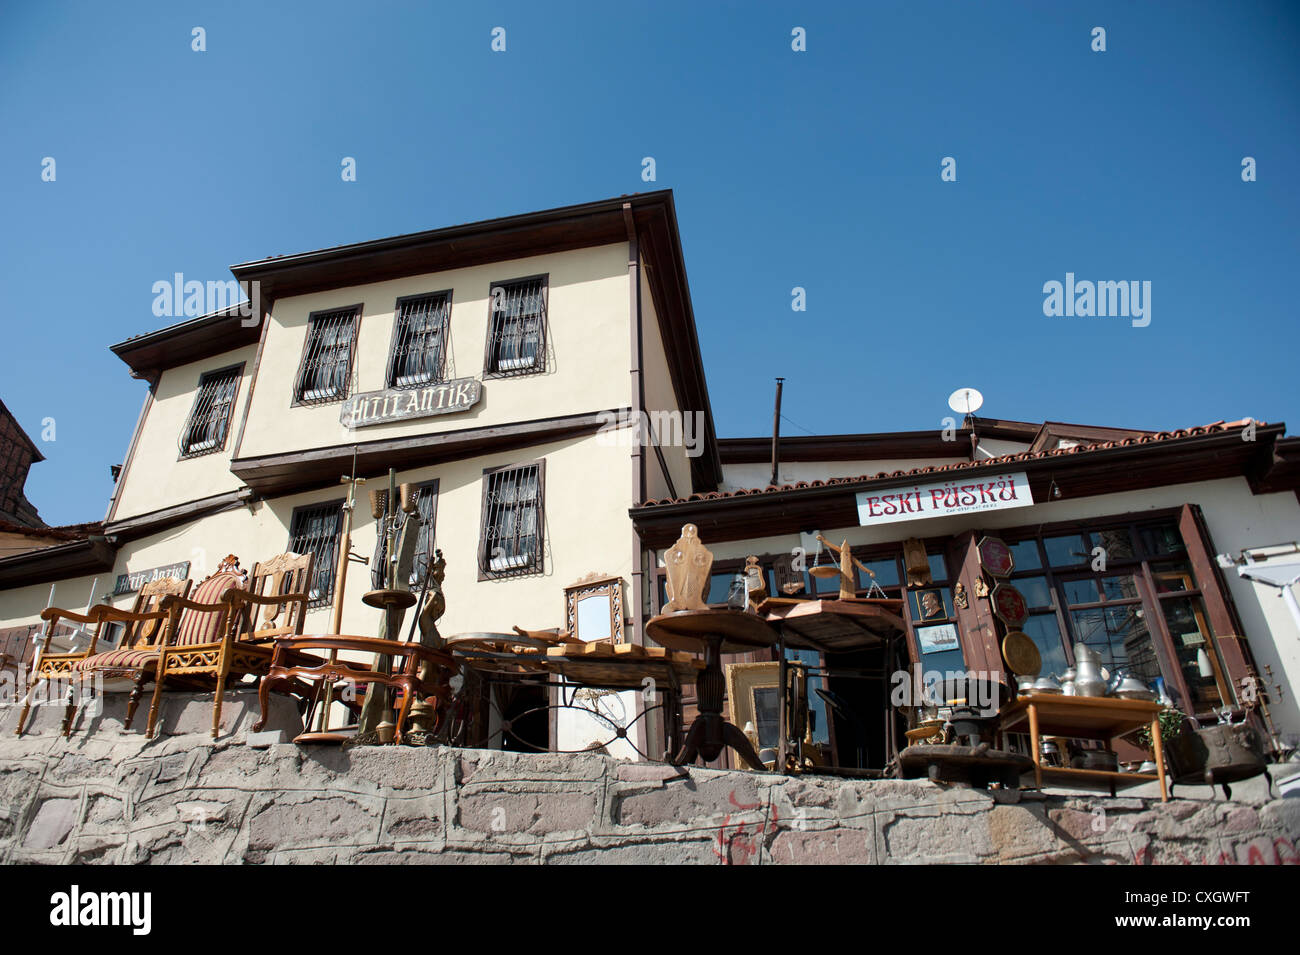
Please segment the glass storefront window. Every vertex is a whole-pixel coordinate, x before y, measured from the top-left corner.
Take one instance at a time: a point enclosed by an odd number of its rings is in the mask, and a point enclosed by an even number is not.
[[[1169,593],[1180,592],[1197,589],[1190,562],[1183,560],[1168,561],[1154,562],[1150,565],[1157,593]]]
[[[1091,555],[1091,548],[1087,546],[1082,535],[1078,534],[1043,538],[1043,542],[1049,565],[1053,567],[1072,567],[1088,562]]]
[[[1061,637],[1058,619],[1054,613],[1031,614],[1024,628],[1024,632],[1032,639],[1038,648],[1041,658],[1040,675],[1054,674],[1059,678],[1069,667]]]
[[[1020,592],[1024,596],[1027,606],[1031,608],[1052,607],[1053,603],[1051,588],[1044,576],[1014,577],[1011,582]]]
[[[1063,581],[1062,585],[1067,605],[1098,603],[1100,599],[1097,583],[1092,577],[1082,579]]]
[[[929,554],[928,557],[931,579],[935,581],[944,581],[948,579],[948,574],[946,568],[946,562],[942,554]]]
[[[1203,606],[1198,596],[1165,598],[1160,604],[1175,650],[1182,674],[1192,698],[1195,711],[1202,712],[1223,707],[1224,701],[1219,686],[1223,668],[1216,648],[1210,640]]]
[[[1102,593],[1103,599],[1107,601],[1140,599],[1136,578],[1130,574],[1102,577],[1099,581]]]
[[[1107,564],[1136,559],[1136,553],[1132,536],[1128,528],[1122,527],[1091,532],[1087,536],[1090,554],[1094,559],[1103,555],[1093,553],[1099,546],[1104,552],[1104,556]]]
[[[1043,569],[1036,540],[1032,539],[1008,545],[1013,556],[1015,572]]]
[[[881,588],[899,587],[901,584],[898,567],[898,562],[896,558],[882,558],[871,560],[862,560],[863,564],[874,573],[876,581]],[[863,589],[869,589],[871,579],[859,569],[857,572],[859,580],[859,587]]]
[[[1186,549],[1175,523],[1169,522],[1145,527],[1139,529],[1144,551],[1150,556],[1177,555],[1184,553]]]
[[[1103,665],[1113,675],[1118,668],[1124,667],[1133,675],[1149,685],[1162,675],[1154,644],[1143,617],[1141,605],[1133,604],[1114,608],[1094,608],[1070,611],[1070,617],[1076,640],[1087,645],[1101,656]]]

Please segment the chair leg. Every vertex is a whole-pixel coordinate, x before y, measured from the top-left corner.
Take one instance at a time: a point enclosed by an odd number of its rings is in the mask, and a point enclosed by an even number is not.
[[[211,736],[214,740],[218,738],[220,726],[220,719],[223,703],[223,696],[228,670],[228,663],[224,649],[218,672],[214,699],[213,718]]]
[[[143,670],[137,677],[128,699],[128,703],[124,725],[124,730],[130,730],[141,698],[143,693],[143,684],[145,677]]]
[[[146,732],[146,738],[154,738],[165,674],[165,657],[160,657],[155,677],[155,685],[148,717]]]
[[[17,723],[15,734],[17,736],[21,736],[31,710],[32,702],[41,686],[40,681],[37,684],[29,689],[24,701],[24,705]]]
[[[70,680],[66,698],[65,713],[62,728],[62,732],[65,738],[70,738],[72,727],[72,723],[77,709],[76,702],[76,694],[74,690],[75,682]]]

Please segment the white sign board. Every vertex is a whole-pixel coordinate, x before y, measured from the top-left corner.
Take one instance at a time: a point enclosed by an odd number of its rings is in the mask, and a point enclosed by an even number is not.
[[[1034,504],[1026,475],[1023,471],[975,477],[955,477],[945,481],[859,492],[856,496],[860,526],[868,526],[1001,509],[1029,506]]]

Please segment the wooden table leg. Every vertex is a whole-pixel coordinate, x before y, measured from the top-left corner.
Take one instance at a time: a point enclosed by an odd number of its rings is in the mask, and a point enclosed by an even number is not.
[[[1150,731],[1152,736],[1154,752],[1161,792],[1162,802],[1168,801],[1164,755],[1158,717],[1153,719]]]
[[[1031,753],[1034,763],[1036,788],[1041,791],[1043,787],[1042,780],[1041,749],[1039,734],[1038,716],[1035,704],[1030,701],[1027,706],[1030,733]]]

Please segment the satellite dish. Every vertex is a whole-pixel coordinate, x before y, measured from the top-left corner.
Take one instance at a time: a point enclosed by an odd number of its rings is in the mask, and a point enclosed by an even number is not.
[[[960,388],[949,397],[948,404],[951,409],[964,415],[970,415],[981,408],[984,400],[982,394],[974,388]]]

